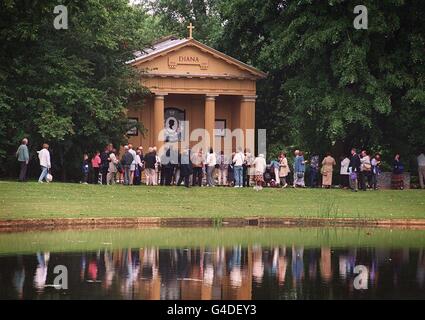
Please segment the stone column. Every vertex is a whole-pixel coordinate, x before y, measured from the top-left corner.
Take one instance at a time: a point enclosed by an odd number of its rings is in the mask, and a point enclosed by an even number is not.
[[[215,102],[217,95],[206,95],[205,99],[205,103],[204,122],[205,129],[209,134],[209,141],[205,141],[205,148],[204,152],[207,152],[210,147],[214,148],[215,144],[214,130],[215,126]]]
[[[168,94],[160,93],[156,93],[154,99],[154,107],[153,111],[154,117],[153,138],[154,144],[156,144],[158,151],[164,143],[164,138],[159,136],[162,129],[163,131],[164,127],[164,105],[165,95],[167,95]]]
[[[245,148],[250,150],[250,152],[254,154],[255,150],[255,135],[253,131],[248,129],[255,129],[255,108],[256,96],[242,96],[240,104],[240,109],[239,118],[240,128],[244,131]]]

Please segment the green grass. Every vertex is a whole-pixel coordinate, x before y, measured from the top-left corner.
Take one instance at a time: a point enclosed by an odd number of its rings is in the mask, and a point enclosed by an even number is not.
[[[15,233],[0,233],[0,255],[41,252],[70,252],[93,251],[104,249],[139,248],[147,247],[166,248],[205,247],[203,248],[222,246],[226,247],[238,244],[243,246],[260,245],[265,247],[297,245],[307,247],[329,247],[336,248],[359,247],[392,248],[425,248],[425,230],[396,230],[364,228],[254,228],[247,228],[190,228],[121,229],[81,230],[50,231]]]
[[[86,185],[62,183],[40,184],[34,182],[22,183],[2,181],[0,185],[0,219],[47,218],[122,217],[210,217],[216,219],[218,225],[223,217],[261,216],[278,217],[313,217],[340,218],[344,217],[359,218],[425,218],[425,192],[421,190],[407,190],[401,191],[385,190],[354,193],[346,190],[302,189],[264,189],[260,192],[256,192],[251,188],[226,188],[220,187],[210,188],[158,187],[135,186],[129,187],[118,185],[112,186]]]

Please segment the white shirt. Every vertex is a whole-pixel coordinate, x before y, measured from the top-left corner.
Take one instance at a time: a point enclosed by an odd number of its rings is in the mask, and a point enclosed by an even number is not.
[[[266,171],[266,167],[267,167],[265,159],[262,157],[256,157],[253,163],[253,164],[255,167],[255,172],[258,173],[264,173]]]
[[[340,173],[342,175],[348,175],[349,173],[348,174],[348,169],[350,161],[348,158],[344,158],[341,162],[341,166]]]
[[[141,166],[142,165],[142,161],[141,160],[140,155],[136,154],[135,160],[135,164],[137,164]]]
[[[217,161],[215,153],[208,153],[207,156],[207,161],[206,161],[208,166],[215,166],[217,163]]]
[[[371,158],[367,155],[365,156],[360,159],[361,165],[361,169],[363,170],[365,164],[369,164],[369,165],[371,164],[370,159]]]
[[[119,162],[114,153],[110,153],[109,157],[111,161],[109,162],[108,171],[109,172],[117,172],[116,164]]]
[[[133,160],[132,164],[136,164],[137,163],[136,160],[136,155],[137,155],[136,151],[132,150],[134,149],[129,149],[129,151],[132,155],[133,156]]]
[[[425,156],[422,152],[417,158],[418,166],[425,166]]]
[[[238,152],[238,154],[237,152],[233,158],[233,161],[235,166],[241,166],[243,165],[245,156],[244,155],[242,152]]]
[[[40,161],[40,166],[46,167],[49,168],[51,167],[50,156],[50,154],[48,150],[44,148],[38,152],[38,156]]]

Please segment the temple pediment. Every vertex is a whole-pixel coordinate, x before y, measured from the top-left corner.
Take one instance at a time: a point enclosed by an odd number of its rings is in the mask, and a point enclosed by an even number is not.
[[[142,69],[147,77],[201,78],[226,79],[249,79],[254,80],[266,77],[265,73],[201,43],[191,38],[185,39],[168,38],[140,52],[136,58],[128,62],[135,67]]]

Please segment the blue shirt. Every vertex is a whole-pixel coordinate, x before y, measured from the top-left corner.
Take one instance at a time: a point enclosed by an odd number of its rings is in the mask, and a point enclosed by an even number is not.
[[[302,156],[297,156],[295,159],[295,163],[294,168],[295,166],[295,172],[305,172],[305,168],[304,157]]]
[[[275,161],[277,160],[272,160],[270,164],[271,168],[276,169],[274,168],[279,168],[280,166],[279,162]]]
[[[29,159],[29,154],[27,145],[23,144],[21,144],[18,149],[16,153],[17,157],[18,157],[18,161],[24,162],[22,161],[28,161]]]

